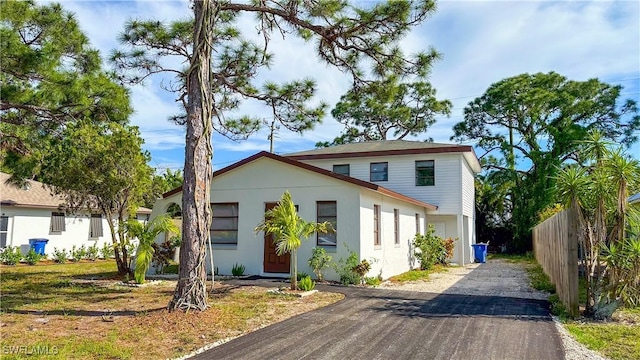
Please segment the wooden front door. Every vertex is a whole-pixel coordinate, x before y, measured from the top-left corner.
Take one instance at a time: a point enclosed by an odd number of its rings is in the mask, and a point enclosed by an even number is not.
[[[289,252],[279,257],[276,253],[276,248],[271,235],[264,235],[264,272],[269,273],[290,273],[290,256]],[[265,203],[265,212],[275,207],[278,203]]]

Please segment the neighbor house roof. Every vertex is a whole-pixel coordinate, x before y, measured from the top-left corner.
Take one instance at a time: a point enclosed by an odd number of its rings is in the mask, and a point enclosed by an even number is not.
[[[421,201],[401,194],[373,183],[347,176],[339,174],[289,158],[263,151],[254,155],[214,172],[213,177],[214,178],[223,174],[250,163],[261,158],[267,158],[287,164],[325,176],[333,178],[362,187],[399,200],[423,207],[432,210],[436,210],[437,206],[430,204]],[[179,187],[164,194],[162,198],[166,198],[182,191],[182,187]]]
[[[406,155],[415,154],[465,153],[465,157],[474,172],[481,172],[481,167],[473,147],[465,145],[449,144],[425,142],[401,140],[381,140],[379,141],[372,141],[352,143],[327,147],[287,154],[283,156],[297,160],[329,159],[380,156]]]
[[[65,201],[63,197],[57,195],[53,195],[49,189],[42,183],[34,180],[26,180],[25,185],[21,187],[13,184],[8,181],[12,175],[0,172],[0,206],[10,206],[32,208],[41,208],[56,209],[64,207]],[[137,212],[144,214],[151,214],[151,209],[140,207]]]
[[[630,203],[640,203],[640,193],[637,193],[629,198],[628,201]]]

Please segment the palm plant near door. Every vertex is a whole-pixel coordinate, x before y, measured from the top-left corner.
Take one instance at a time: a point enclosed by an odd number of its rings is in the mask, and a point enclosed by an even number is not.
[[[297,290],[297,251],[301,244],[302,239],[306,239],[314,233],[326,233],[334,231],[329,222],[318,223],[312,222],[308,222],[300,217],[297,212],[293,201],[289,192],[286,191],[276,206],[265,214],[265,220],[254,229],[256,233],[262,231],[266,234],[271,234],[276,247],[276,253],[280,256],[286,253],[290,253],[291,257],[291,269],[290,273],[291,277],[291,290]]]

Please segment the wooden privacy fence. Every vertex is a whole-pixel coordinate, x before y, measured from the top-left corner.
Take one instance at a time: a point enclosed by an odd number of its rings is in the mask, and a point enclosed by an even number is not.
[[[577,222],[573,212],[569,209],[561,212],[541,223],[533,229],[533,248],[535,257],[556,288],[557,293],[561,301],[571,315],[578,315],[579,308],[578,299],[578,253]]]

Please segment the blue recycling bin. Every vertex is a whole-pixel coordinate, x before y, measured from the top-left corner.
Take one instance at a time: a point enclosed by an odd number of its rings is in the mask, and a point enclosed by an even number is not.
[[[29,239],[30,249],[32,249],[37,253],[41,255],[45,255],[45,246],[48,242],[49,240],[48,239],[40,238],[32,238],[34,239]]]
[[[476,262],[482,263],[486,263],[487,254],[487,250],[488,244],[480,243],[476,243],[478,244],[472,244],[471,246],[473,247],[474,251],[474,257]]]

